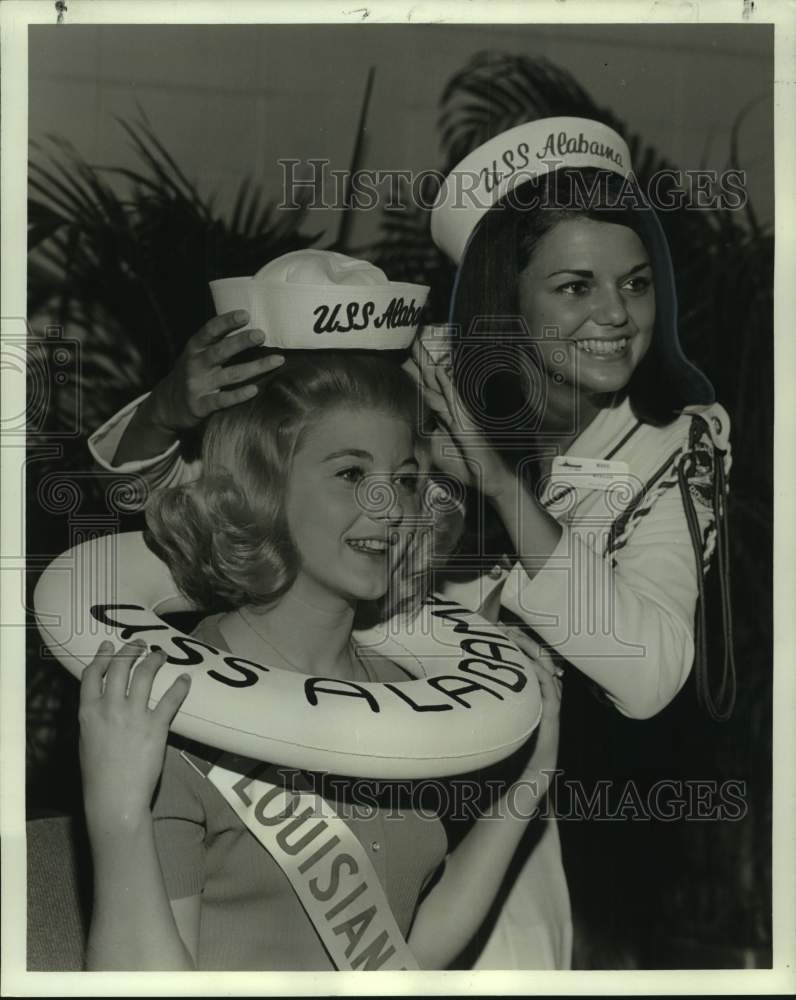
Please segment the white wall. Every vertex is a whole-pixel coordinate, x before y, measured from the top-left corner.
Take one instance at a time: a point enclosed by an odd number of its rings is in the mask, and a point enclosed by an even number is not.
[[[475,53],[485,48],[543,56],[569,69],[599,104],[607,106],[681,168],[726,167],[731,126],[744,104],[762,96],[741,131],[741,161],[748,174],[752,202],[764,221],[773,218],[771,105],[772,33],[767,26],[686,25],[634,26],[299,25],[207,26],[34,26],[30,32],[30,137],[37,139],[51,131],[67,136],[89,161],[109,165],[135,166],[127,137],[113,117],[136,118],[138,101],[177,160],[204,191],[218,189],[221,205],[229,205],[240,176],[250,171],[276,199],[282,186],[276,158],[327,158],[340,170],[348,166],[368,67],[377,66],[364,167],[417,170],[441,165],[436,120],[444,82]],[[359,243],[372,239],[377,227],[376,213],[359,213],[353,235]],[[337,215],[323,211],[311,218],[310,227],[336,232]]]

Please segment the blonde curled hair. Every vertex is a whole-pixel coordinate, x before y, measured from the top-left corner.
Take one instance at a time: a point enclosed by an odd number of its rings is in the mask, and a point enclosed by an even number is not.
[[[150,548],[167,563],[180,590],[200,609],[229,610],[247,605],[264,606],[275,602],[292,586],[299,568],[299,558],[287,524],[286,493],[293,458],[303,432],[331,408],[376,409],[406,419],[422,448],[419,430],[424,414],[416,385],[392,358],[350,351],[327,350],[314,352],[292,352],[284,365],[262,378],[258,394],[244,402],[216,412],[207,420],[202,443],[202,473],[196,481],[155,492],[147,505],[145,539]],[[365,609],[368,620],[385,620],[399,614],[413,614],[429,589],[433,558],[449,554],[459,539],[463,509],[447,489],[444,502],[439,502],[441,488],[427,473],[421,473],[419,529],[396,570],[385,597]]]

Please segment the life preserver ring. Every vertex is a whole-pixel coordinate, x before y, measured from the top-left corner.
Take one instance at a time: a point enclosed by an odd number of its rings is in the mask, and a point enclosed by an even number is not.
[[[441,777],[488,766],[510,754],[531,736],[542,714],[539,684],[526,656],[491,623],[441,596],[430,595],[417,617],[398,631],[394,623],[354,634],[361,652],[372,650],[404,667],[413,679],[390,683],[362,683],[298,674],[225,653],[171,626],[161,615],[195,609],[179,591],[166,565],[147,548],[139,531],[103,536],[80,544],[58,556],[44,571],[35,589],[34,605],[38,626],[50,651],[78,678],[104,638],[119,644],[138,637],[165,650],[169,656],[158,674],[152,696],[156,700],[181,672],[191,673],[191,691],[171,727],[178,734],[233,753],[292,767],[362,777],[392,779]]]

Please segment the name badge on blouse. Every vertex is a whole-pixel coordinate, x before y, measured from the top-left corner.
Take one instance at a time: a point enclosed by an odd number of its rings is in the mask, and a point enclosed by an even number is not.
[[[627,482],[630,476],[628,463],[622,461],[564,456],[557,456],[553,459],[549,481],[549,487],[552,497],[560,495],[562,491],[581,490],[608,490],[621,481]]]

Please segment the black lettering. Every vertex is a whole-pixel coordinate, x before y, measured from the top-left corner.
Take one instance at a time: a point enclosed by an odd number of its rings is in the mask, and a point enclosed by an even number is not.
[[[458,666],[459,670],[494,682],[515,692],[521,692],[527,684],[527,676],[515,666],[509,664],[497,663],[479,659],[468,659],[460,662]],[[498,671],[507,671],[514,678],[513,682],[502,680],[494,674]],[[473,668],[480,663],[491,673],[487,674]]]
[[[396,313],[391,324],[391,328],[411,326],[417,325],[420,319],[421,313],[421,309],[415,306],[415,301],[413,298],[410,303],[405,303],[402,297],[398,301]]]
[[[480,173],[482,177],[486,192],[491,193],[500,182],[501,176],[497,170],[497,163],[493,159],[491,168],[487,167],[483,168]]]
[[[461,696],[479,691],[485,691],[499,700],[504,700],[500,694],[487,686],[475,681],[465,681],[460,677],[452,675],[439,675],[427,679],[429,684],[444,694],[468,708],[473,707]],[[443,685],[444,681],[453,682],[454,686],[447,688]]]
[[[373,301],[369,301],[364,304],[362,312],[362,322],[358,325],[354,329],[361,330],[366,328],[375,310],[375,304]]]
[[[249,660],[238,657],[228,656],[223,658],[224,664],[238,671],[242,676],[238,679],[226,677],[213,669],[208,669],[208,676],[228,686],[243,688],[255,685],[259,679],[258,675],[248,667],[264,672],[268,672],[269,668]]]
[[[108,615],[108,611],[126,610],[141,611],[148,611],[144,607],[132,604],[109,604],[105,605],[95,605],[90,608],[90,613],[94,619],[115,628],[121,629],[120,638],[126,642],[133,636],[141,632],[160,630],[168,630],[169,626],[165,624],[129,625],[115,620]]]
[[[337,321],[339,316],[341,307],[340,304],[336,304],[332,309],[329,318],[327,332],[334,332],[339,329],[339,325]]]
[[[482,168],[479,175],[487,193],[491,193],[492,189],[492,186],[490,182],[490,177],[487,168]]]
[[[354,682],[331,678],[311,677],[305,681],[305,694],[309,703],[315,707],[318,703],[317,693],[363,698],[373,712],[378,713],[380,708],[376,699],[367,689]],[[341,685],[341,690],[329,687],[322,687],[323,684],[330,684]]]
[[[386,323],[389,330],[397,299],[393,298],[382,314],[374,320],[374,328],[381,329]]]
[[[320,305],[313,312],[314,316],[318,317],[313,325],[313,332],[319,334],[330,331],[326,325],[326,323],[329,311],[329,307],[325,305]]]
[[[498,641],[505,640],[505,636],[499,632],[486,632],[480,629],[476,630],[466,618],[470,613],[459,605],[453,602],[445,602],[431,595],[425,603],[448,606],[431,612],[433,616],[454,624],[454,632],[458,634],[465,634]]]
[[[407,704],[411,706],[414,711],[419,712],[438,711],[453,710],[453,705],[446,703],[441,703],[426,705],[421,705],[416,702],[407,694],[398,687],[390,683],[385,683],[385,687],[390,690],[403,700]]]
[[[187,636],[173,636],[171,642],[181,652],[185,654],[185,658],[181,658],[169,655],[166,661],[168,663],[185,666],[194,666],[203,662],[204,658],[201,651],[194,647],[199,647],[203,650],[215,655],[218,651],[213,647],[197,639]]]
[[[359,310],[359,304],[356,302],[349,302],[346,306],[346,315],[348,326],[338,326],[338,332],[349,332],[354,328],[354,324]]]
[[[517,653],[516,647],[506,642],[497,642],[476,638],[460,640],[460,649],[474,657],[487,659],[510,664],[522,668],[522,663],[504,657],[500,651],[507,650],[512,654]]]
[[[552,157],[556,156],[555,138],[554,133],[550,133],[542,150],[536,153],[536,158],[542,160],[548,155]]]

